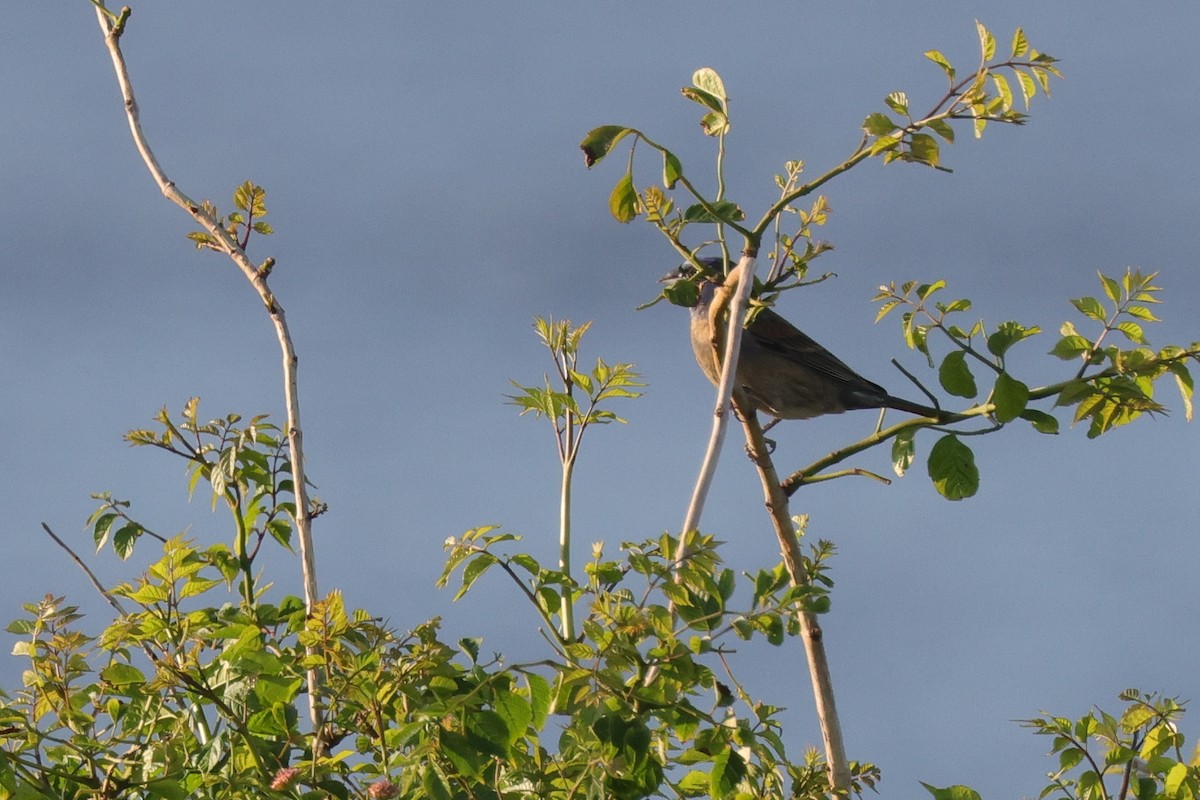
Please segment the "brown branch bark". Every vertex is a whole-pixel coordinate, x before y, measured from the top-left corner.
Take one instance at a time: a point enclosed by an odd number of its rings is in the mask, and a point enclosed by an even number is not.
[[[823,632],[815,614],[802,610],[797,616],[806,653],[816,709],[822,734],[829,781],[833,796],[849,796],[851,776],[835,701],[831,674],[823,640]],[[793,586],[809,585],[799,541],[795,533],[789,507],[789,497],[782,487],[754,408],[738,390],[732,396],[734,408],[743,425],[749,454],[758,470],[764,491],[765,502]]]
[[[214,217],[176,187],[159,164],[141,127],[139,111],[119,40],[129,13],[123,8],[118,26],[98,3],[96,14],[123,98],[126,117],[134,143],[153,180],[167,199],[184,209],[216,242],[220,250],[229,256],[261,298],[273,324],[281,348],[288,437],[296,510],[294,518],[300,552],[305,602],[310,613],[318,598],[313,544],[311,533],[311,512],[305,477],[297,377],[298,360],[286,321],[284,310],[270,290],[266,278],[266,270],[261,270],[252,263],[239,243],[233,239]],[[319,751],[322,723],[321,681],[316,669],[307,670],[309,712],[317,742],[314,751]]]

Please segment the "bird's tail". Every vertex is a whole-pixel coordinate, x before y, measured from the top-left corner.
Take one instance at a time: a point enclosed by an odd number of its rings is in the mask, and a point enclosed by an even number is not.
[[[908,401],[903,399],[888,395],[884,403],[886,407],[923,417],[935,418],[940,423],[946,423],[966,419],[963,415]]]

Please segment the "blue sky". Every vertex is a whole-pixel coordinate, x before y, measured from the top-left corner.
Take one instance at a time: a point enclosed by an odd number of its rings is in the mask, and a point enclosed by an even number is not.
[[[873,289],[888,280],[944,278],[991,323],[1016,318],[1048,331],[1019,352],[1031,383],[1064,374],[1045,353],[1062,321],[1076,316],[1067,299],[1099,292],[1095,271],[1160,270],[1166,301],[1148,334],[1153,345],[1200,340],[1195,241],[1200,163],[1188,144],[1199,125],[1193,40],[1200,8],[1185,2],[1130,5],[924,2],[903,5],[758,3],[734,14],[727,4],[515,5],[137,4],[124,43],[148,134],[166,170],[185,192],[227,208],[234,186],[249,178],[266,187],[275,236],[255,243],[251,255],[278,259],[272,285],[286,307],[301,359],[301,397],[312,477],[331,509],[316,526],[320,584],[404,628],[442,614],[452,635],[486,635],[485,649],[537,658],[533,616],[497,577],[458,604],[433,587],[446,537],[480,524],[501,523],[541,557],[552,559],[558,469],[548,429],[504,404],[509,378],[535,383],[550,366],[529,327],[534,313],[594,322],[586,353],[636,363],[649,385],[646,397],[619,409],[631,424],[595,431],[578,468],[576,530],[581,542],[639,540],[680,524],[708,429],[711,390],[691,360],[684,312],[663,305],[637,313],[675,257],[648,225],[617,225],[606,211],[618,164],[585,171],[576,143],[596,124],[636,125],[678,152],[690,174],[705,175],[712,149],[678,90],[701,65],[718,69],[733,100],[729,193],[748,209],[762,209],[784,160],[801,158],[816,175],[853,150],[861,120],[899,88],[920,108],[943,91],[942,75],[920,53],[936,47],[964,67],[976,58],[975,17],[1005,41],[1020,24],[1035,47],[1060,57],[1065,75],[1023,129],[991,127],[980,142],[964,130],[942,156],[955,173],[869,162],[826,187],[833,215],[822,235],[837,247],[819,263],[839,278],[786,298],[779,309],[865,376],[904,394],[892,357],[920,370],[891,320],[874,326]],[[973,443],[983,476],[979,496],[954,505],[939,498],[919,470],[890,485],[844,480],[801,491],[793,510],[811,515],[811,533],[838,543],[832,612],[823,620],[850,755],[882,766],[884,794],[919,795],[918,781],[971,784],[992,798],[1036,795],[1048,746],[1012,722],[1046,709],[1075,717],[1129,686],[1196,695],[1196,496],[1200,435],[1168,393],[1172,413],[1088,442],[1080,429],[1047,438],[1019,425]],[[158,194],[131,145],[108,58],[88,3],[28,5],[0,34],[0,217],[0,430],[7,551],[0,589],[0,618],[47,592],[69,595],[104,618],[84,579],[39,531],[42,520],[85,549],[89,493],[110,489],[152,527],[209,541],[230,538],[202,499],[188,505],[181,463],[122,444],[121,434],[200,394],[202,415],[282,413],[277,346],[260,304],[228,261],[189,248],[187,218]],[[728,564],[749,572],[778,560],[752,469],[730,443],[702,527],[725,539]],[[788,711],[794,753],[818,739],[798,643],[745,651],[751,685]],[[865,412],[776,427],[780,466],[797,466],[870,431],[875,415]],[[108,553],[93,560],[106,581],[134,574]],[[20,679],[14,659],[0,665],[4,686]],[[882,451],[855,463],[885,472]]]

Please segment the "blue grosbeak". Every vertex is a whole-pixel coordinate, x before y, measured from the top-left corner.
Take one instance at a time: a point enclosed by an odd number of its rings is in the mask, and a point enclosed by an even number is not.
[[[735,383],[758,408],[777,419],[804,419],[856,409],[890,408],[945,421],[953,416],[939,410],[891,396],[884,388],[864,378],[770,308],[760,310],[742,336]],[[702,259],[701,263],[713,269],[715,277],[704,276],[699,279],[699,299],[691,309],[691,338],[696,359],[701,369],[714,385],[718,384],[730,301],[741,277],[740,264],[721,280],[721,259]],[[686,265],[664,279],[690,279],[696,272]]]

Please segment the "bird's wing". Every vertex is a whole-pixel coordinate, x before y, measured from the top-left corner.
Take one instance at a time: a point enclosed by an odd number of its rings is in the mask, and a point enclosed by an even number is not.
[[[789,359],[812,371],[822,374],[840,383],[886,394],[882,388],[861,376],[814,340],[798,329],[778,314],[768,309],[763,309],[744,333],[753,338],[756,344],[762,348]]]

